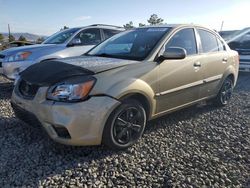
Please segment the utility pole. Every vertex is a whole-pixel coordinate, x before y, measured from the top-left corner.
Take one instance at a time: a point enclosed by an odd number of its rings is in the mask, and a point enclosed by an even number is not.
[[[222,21],[220,31],[222,31],[224,25],[224,21]]]
[[[11,36],[10,31],[10,27],[8,23],[8,29],[9,41],[10,44],[10,34]]]

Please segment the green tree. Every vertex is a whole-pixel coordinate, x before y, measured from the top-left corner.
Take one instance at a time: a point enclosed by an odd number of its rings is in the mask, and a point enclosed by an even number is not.
[[[12,35],[10,35],[9,38],[9,42],[15,41],[15,37]]]
[[[3,41],[4,39],[3,33],[2,35],[0,32],[0,41]]]
[[[65,26],[64,27],[59,30],[62,30],[69,29],[69,27]]]
[[[127,29],[131,29],[134,28],[133,23],[131,20],[130,22],[122,26],[127,30]]]
[[[45,40],[44,37],[39,37],[36,41],[36,43],[40,44]]]
[[[21,35],[18,40],[21,41],[27,41],[25,37],[22,35]]]
[[[163,19],[158,17],[156,14],[152,14],[148,20],[147,20],[150,25],[153,25],[162,24],[164,20]]]
[[[147,24],[140,23],[139,22],[139,27],[147,26],[145,25]]]

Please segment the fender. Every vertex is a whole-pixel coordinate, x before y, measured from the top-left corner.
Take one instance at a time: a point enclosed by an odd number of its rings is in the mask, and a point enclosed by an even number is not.
[[[222,86],[225,80],[228,76],[233,75],[234,79],[234,86],[236,85],[238,76],[238,72],[233,65],[229,65],[231,66],[228,66],[223,75],[220,81],[219,86],[216,92],[217,95],[218,93],[220,90],[220,89]]]
[[[144,96],[149,104],[149,120],[155,112],[156,108],[155,92],[153,90],[146,82],[140,79],[138,79],[132,78],[134,79],[124,80],[115,84],[109,88],[105,94],[109,95],[117,99],[118,100],[120,100],[125,97],[128,96],[135,94],[140,94]]]
[[[35,63],[38,63],[49,60],[53,60],[58,59],[63,57],[57,56],[53,56],[47,55],[49,56],[43,56],[37,59],[36,59]]]

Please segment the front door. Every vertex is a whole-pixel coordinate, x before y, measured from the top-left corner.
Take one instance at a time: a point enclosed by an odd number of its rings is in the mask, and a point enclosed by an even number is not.
[[[193,28],[187,28],[179,31],[175,34],[165,46],[165,49],[171,47],[179,47],[184,48],[187,52],[187,58],[180,60],[166,60],[162,62],[159,66],[159,71],[158,75],[159,83],[159,93],[157,93],[157,110],[158,114],[163,113],[188,104],[199,99],[200,88],[203,82],[202,79],[202,75],[200,71],[200,64],[195,34]]]
[[[94,28],[90,29],[86,29],[78,33],[72,40],[69,44],[72,43],[72,46],[68,47],[64,50],[63,54],[65,54],[65,57],[74,56],[79,56],[85,53],[98,44],[102,41],[101,36],[100,29]]]

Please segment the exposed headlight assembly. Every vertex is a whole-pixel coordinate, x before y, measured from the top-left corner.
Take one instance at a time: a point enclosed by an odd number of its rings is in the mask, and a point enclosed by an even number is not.
[[[60,83],[50,87],[48,90],[47,97],[50,100],[65,102],[77,102],[85,100],[89,97],[89,94],[93,87],[94,87],[96,80],[93,76],[89,78],[83,80],[79,80],[79,83],[75,83],[75,81],[73,81],[73,82],[69,80],[65,82]]]
[[[6,62],[10,62],[23,61],[27,59],[27,58],[33,53],[29,52],[25,51],[27,52],[19,52],[13,55],[7,56],[5,59]]]

